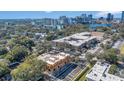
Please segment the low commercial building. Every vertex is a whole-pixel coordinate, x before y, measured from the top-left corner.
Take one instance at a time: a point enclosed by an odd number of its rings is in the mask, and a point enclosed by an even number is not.
[[[87,79],[87,80],[92,81],[124,81],[124,79],[114,75],[108,73],[108,71],[111,65],[107,63],[105,63],[97,62],[89,73],[86,75]]]
[[[70,62],[71,60],[71,58],[69,54],[62,52],[58,53],[45,53],[39,56],[38,55],[38,60],[41,60],[47,63],[47,71],[50,72],[54,71],[58,69],[64,65]]]
[[[73,35],[66,37],[65,37],[61,39],[53,40],[52,43],[53,46],[62,47],[70,48],[76,50],[80,50],[84,48],[88,48],[92,47],[96,44],[98,40],[96,36],[91,36],[91,33],[89,32],[84,32],[80,33],[77,33]]]
[[[35,33],[35,38],[43,38],[47,36],[46,33]]]

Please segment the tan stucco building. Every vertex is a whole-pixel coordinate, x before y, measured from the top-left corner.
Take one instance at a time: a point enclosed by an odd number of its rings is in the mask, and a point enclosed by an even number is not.
[[[70,62],[71,60],[71,58],[69,54],[62,52],[58,53],[53,53],[55,54],[51,53],[45,53],[39,56],[38,55],[38,60],[41,60],[47,63],[47,71],[51,72],[56,70],[63,66],[64,65]]]

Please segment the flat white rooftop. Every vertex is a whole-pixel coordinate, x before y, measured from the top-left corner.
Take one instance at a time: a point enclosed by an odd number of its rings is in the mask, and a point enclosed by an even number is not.
[[[101,65],[101,62],[97,62],[92,69],[86,76],[88,79],[96,81],[124,81],[124,79],[114,75],[108,73],[108,71],[111,65],[107,63],[102,63]]]
[[[73,35],[66,37],[65,37],[61,39],[53,40],[53,42],[55,42],[66,43],[76,47],[78,47],[87,42],[96,38],[96,36],[91,36],[91,33],[89,32],[84,32],[80,33],[77,33]]]
[[[43,60],[44,62],[48,62],[47,63],[52,65],[58,62],[68,56],[71,56],[69,54],[62,52],[55,54],[45,53],[39,56],[38,55],[38,60]]]
[[[115,42],[114,46],[111,48],[119,49],[120,49],[120,48],[124,43],[124,41],[118,40],[119,41]]]

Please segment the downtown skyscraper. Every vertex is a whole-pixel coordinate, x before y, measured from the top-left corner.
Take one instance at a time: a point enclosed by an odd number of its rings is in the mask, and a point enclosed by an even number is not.
[[[121,20],[121,22],[124,22],[124,11],[122,11]]]

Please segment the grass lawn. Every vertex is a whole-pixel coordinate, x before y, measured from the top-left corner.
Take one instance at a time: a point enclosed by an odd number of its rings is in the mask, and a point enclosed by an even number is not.
[[[124,55],[124,46],[123,44],[120,48],[120,54]]]
[[[87,67],[77,75],[74,79],[76,81],[85,81],[86,80],[86,76],[89,71],[90,71],[93,66],[92,67],[89,63],[89,65],[87,65]]]
[[[86,80],[86,76],[91,69],[93,67],[90,65],[88,65],[89,68],[85,74],[81,76],[81,78],[77,81],[85,81]]]

